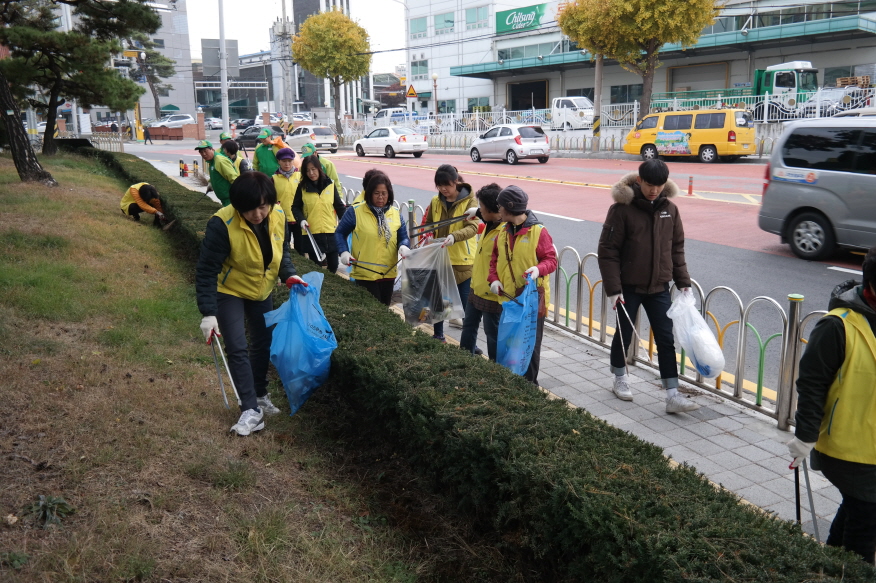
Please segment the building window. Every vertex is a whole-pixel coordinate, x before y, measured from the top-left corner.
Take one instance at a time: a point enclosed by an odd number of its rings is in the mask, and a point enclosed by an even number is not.
[[[158,39],[154,38],[153,37],[152,42],[154,44],[155,48],[159,48],[161,49],[165,48],[165,43],[164,39]]]
[[[551,55],[558,43],[541,43],[517,47],[511,47],[497,50],[498,58],[504,60],[522,58],[534,58],[540,56]]]
[[[490,111],[490,97],[482,97],[478,98],[467,98],[467,113],[483,112]]]
[[[411,80],[428,80],[428,60],[421,60],[419,61],[411,61],[411,70],[410,72]]]
[[[628,85],[623,85],[611,86],[610,93],[610,104],[629,103],[641,100],[643,88],[643,84],[632,84]]]
[[[434,20],[435,34],[437,35],[450,33],[454,32],[454,12],[449,12],[447,13],[439,14],[434,16]]]
[[[439,113],[456,113],[456,99],[450,100],[438,100]]]
[[[412,39],[423,38],[427,36],[427,17],[421,17],[423,18],[410,19],[410,38]]]
[[[581,89],[568,89],[566,92],[566,97],[572,97],[581,96],[586,97],[595,103],[594,94],[594,88],[583,88]]]
[[[466,9],[466,30],[485,28],[489,27],[489,6],[483,6],[479,7]]]
[[[158,87],[157,90],[158,95],[162,97],[169,97],[169,89],[162,87]]]

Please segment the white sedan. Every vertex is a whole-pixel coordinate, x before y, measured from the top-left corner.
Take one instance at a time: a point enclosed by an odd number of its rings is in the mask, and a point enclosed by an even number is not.
[[[402,127],[386,127],[375,129],[355,143],[354,148],[358,156],[364,156],[368,154],[377,154],[392,158],[401,153],[410,154],[417,158],[421,157],[428,148],[427,137],[408,128]]]

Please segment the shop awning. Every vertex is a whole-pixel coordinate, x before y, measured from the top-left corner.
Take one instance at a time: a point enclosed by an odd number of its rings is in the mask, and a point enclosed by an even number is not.
[[[179,107],[172,104],[168,104],[161,107],[161,111],[180,111]]]

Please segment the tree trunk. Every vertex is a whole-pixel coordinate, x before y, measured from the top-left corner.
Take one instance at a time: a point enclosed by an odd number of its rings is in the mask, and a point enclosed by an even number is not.
[[[55,120],[57,116],[57,112],[59,105],[65,103],[62,99],[59,103],[60,88],[53,87],[48,98],[48,105],[46,114],[48,120]],[[55,141],[53,132],[50,134],[48,130],[48,121],[46,131],[44,134],[42,154],[45,156],[51,156],[57,153],[57,144]]]
[[[161,118],[160,109],[159,95],[152,78],[148,75],[146,75],[146,79],[154,100],[155,114],[155,119],[157,120]]]
[[[4,114],[9,137],[13,160],[20,178],[24,182],[40,182],[49,186],[57,186],[57,183],[50,173],[44,170],[39,163],[20,119],[19,109],[10,90],[8,82],[4,74],[0,70],[0,113]],[[5,113],[12,110],[11,115]]]
[[[658,59],[658,52],[659,46],[655,40],[650,40],[648,48],[645,57],[645,69],[642,73],[643,85],[643,90],[639,110],[639,121],[642,117],[650,112],[650,105],[653,88],[653,81]]]
[[[340,84],[341,77],[331,79],[331,83],[333,92],[334,101],[335,123],[336,121],[335,130],[339,138],[339,142],[343,133],[340,121]]]

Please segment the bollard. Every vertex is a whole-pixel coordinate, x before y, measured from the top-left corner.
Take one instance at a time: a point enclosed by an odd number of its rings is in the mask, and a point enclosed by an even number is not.
[[[183,175],[184,160],[183,162],[182,158],[179,162],[179,176],[182,177]]]
[[[788,431],[790,427],[792,395],[794,389],[796,364],[798,355],[800,340],[800,317],[804,296],[797,294],[788,294],[789,310],[787,321],[787,328],[784,335],[782,364],[776,404],[776,412],[779,430]]]
[[[197,160],[194,160],[193,163],[193,172],[194,176],[198,176],[199,172],[199,165]]]
[[[693,196],[693,177],[691,176],[690,175],[689,180],[688,191],[687,196]]]
[[[414,199],[410,199],[408,202],[408,221],[409,237],[413,238],[413,230],[416,225],[415,211],[415,207],[416,203]],[[412,246],[415,241],[411,241]]]

